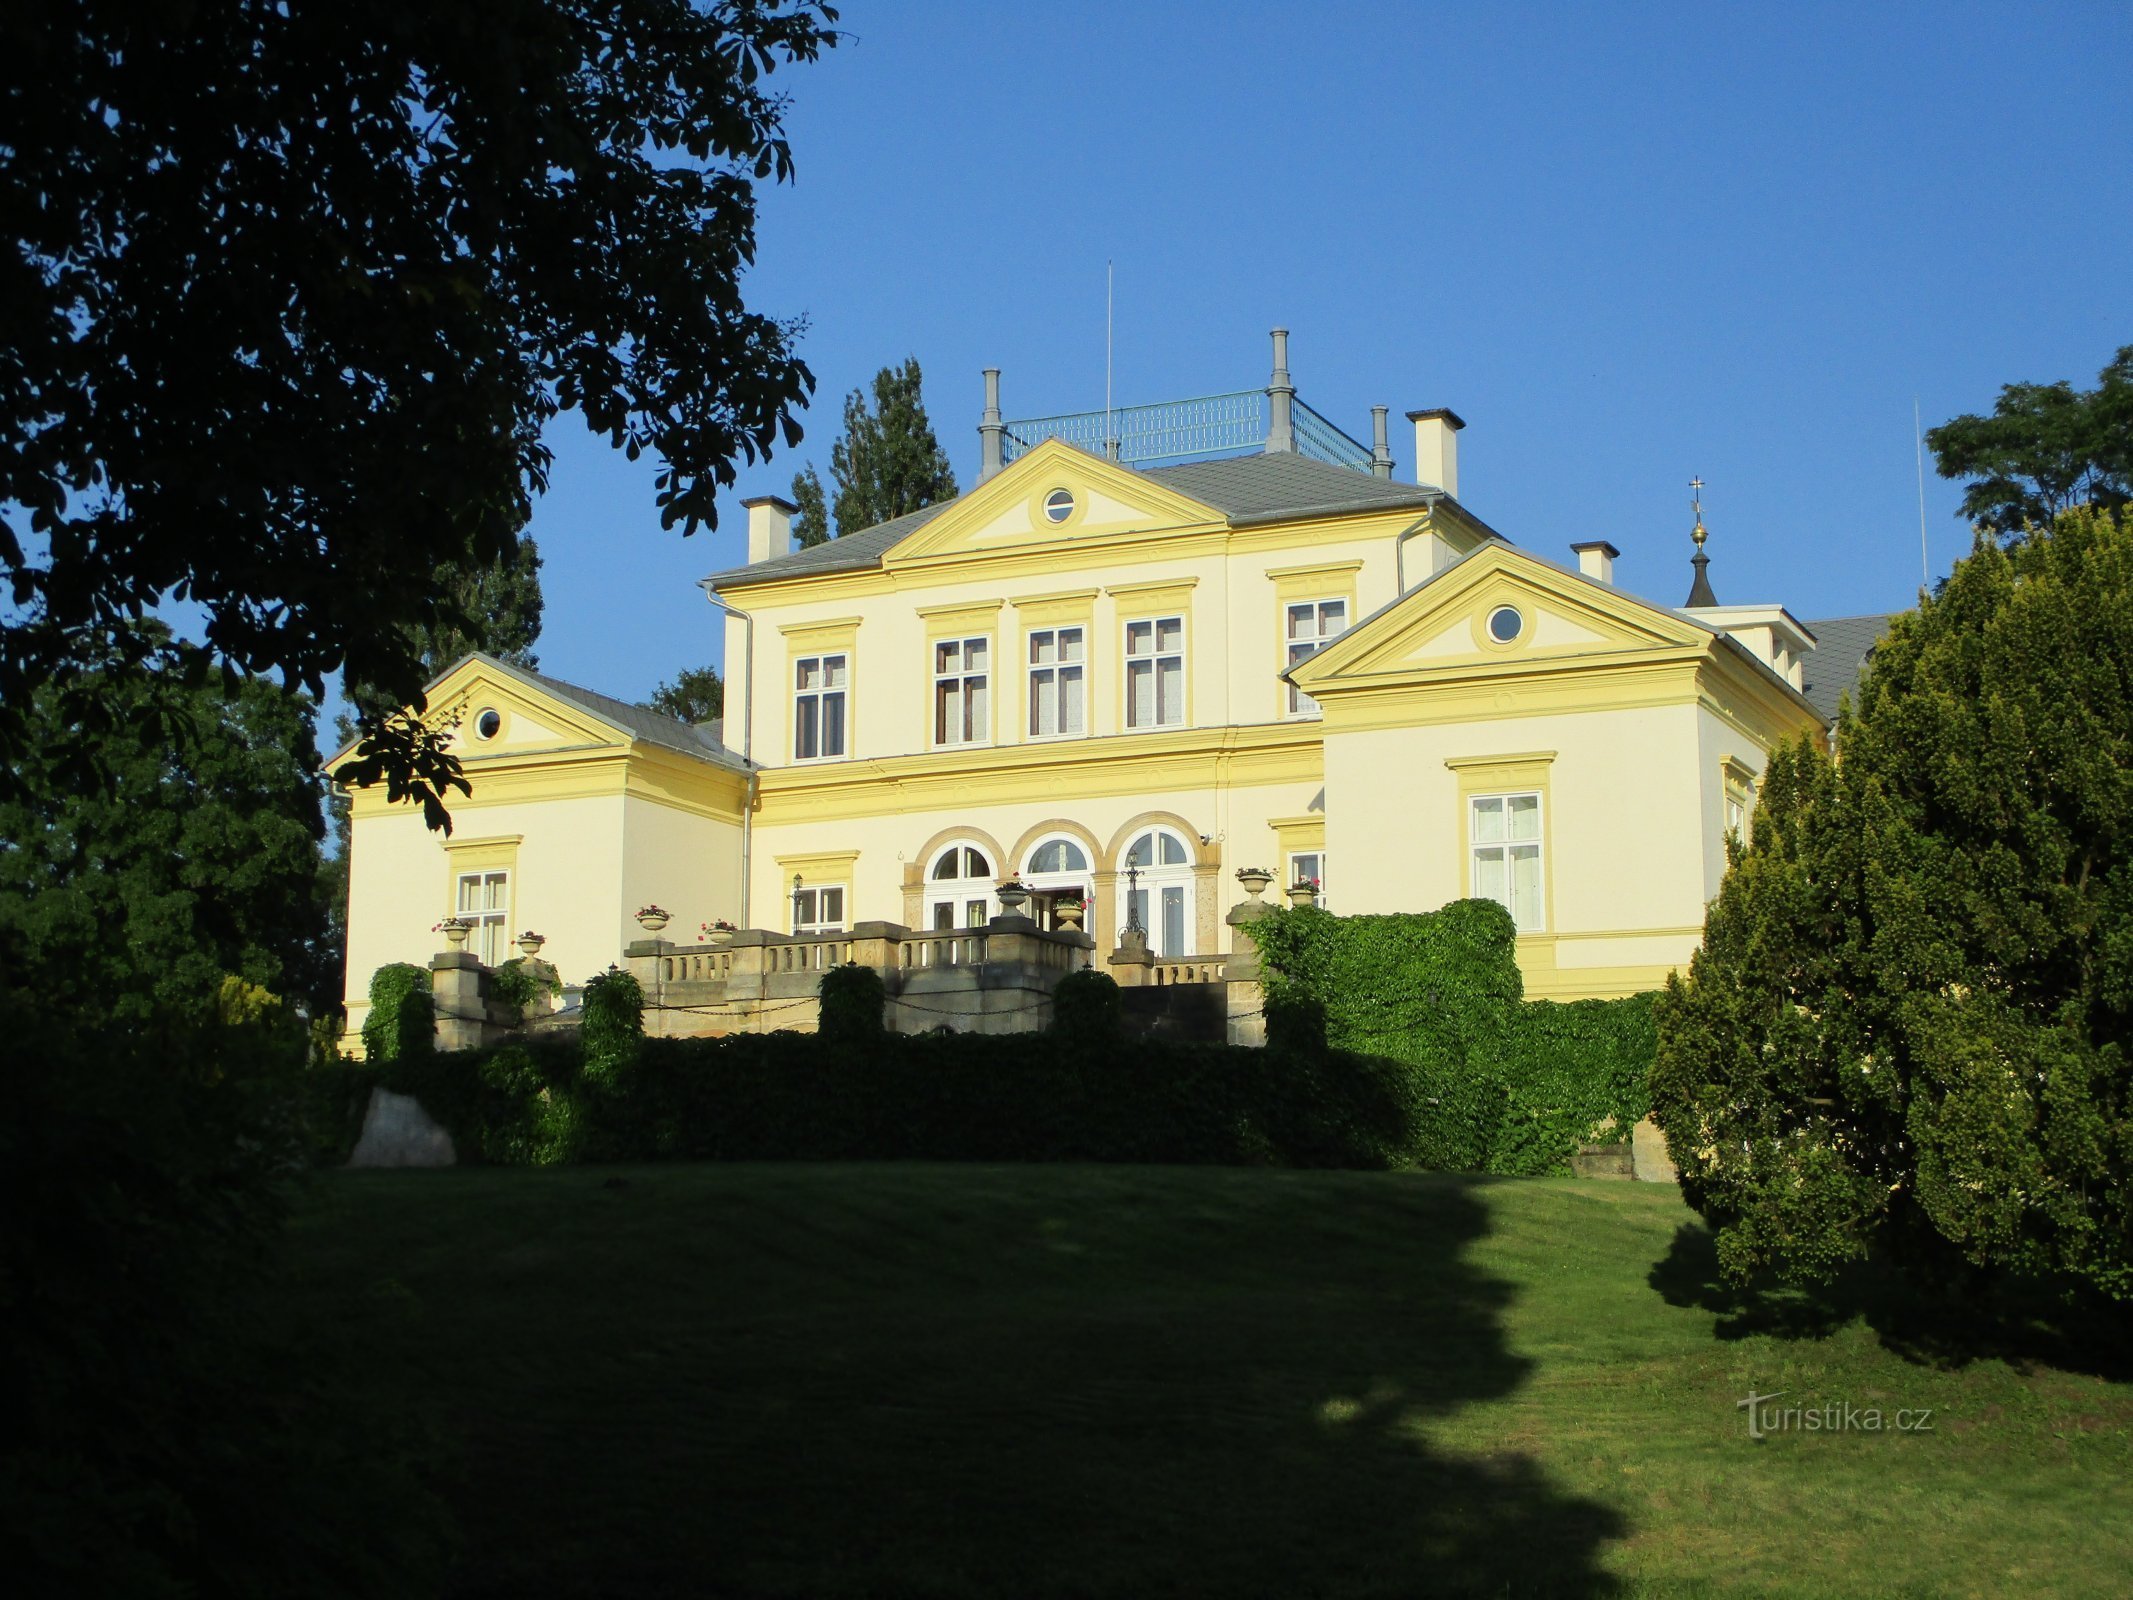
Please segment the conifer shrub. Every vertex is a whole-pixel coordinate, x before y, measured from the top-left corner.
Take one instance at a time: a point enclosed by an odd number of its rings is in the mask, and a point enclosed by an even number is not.
[[[1826,1279],[1843,1263],[1873,1253],[1948,1290],[2020,1283],[2120,1304],[2133,1300],[2133,698],[2133,523],[2083,508],[2005,549],[1985,535],[1917,613],[1895,619],[1836,735],[1841,762],[1805,743],[1772,759],[1746,848],[1736,850],[1687,978],[1671,985],[1659,1009],[1654,1104],[1690,1200],[1716,1228],[1722,1265],[1738,1280],[1768,1268],[1795,1282]]]
[[[1109,973],[1087,967],[1065,976],[1054,990],[1051,1032],[1060,1038],[1093,1045],[1114,1044],[1121,1038],[1123,1025],[1121,990]]]
[[[863,1048],[878,1043],[885,1033],[886,990],[880,974],[870,967],[846,962],[824,973],[819,992],[818,1031],[826,1041],[846,1048]]]
[[[435,1016],[430,974],[425,968],[407,963],[392,963],[375,970],[369,986],[369,1008],[360,1032],[366,1059],[379,1064],[429,1055],[435,1049]]]

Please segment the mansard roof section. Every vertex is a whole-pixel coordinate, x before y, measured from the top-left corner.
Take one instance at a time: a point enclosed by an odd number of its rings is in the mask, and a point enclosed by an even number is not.
[[[1401,511],[1446,511],[1484,537],[1501,537],[1439,489],[1390,481],[1300,455],[1274,452],[1144,469],[1123,467],[1056,440],[1026,453],[985,484],[957,498],[803,550],[714,574],[706,582],[720,591],[823,574],[879,569],[887,553],[941,517],[1010,480],[1025,495],[1045,465],[1071,460],[1116,482],[1141,481],[1167,499],[1196,503],[1214,523],[1242,528],[1327,517]]]

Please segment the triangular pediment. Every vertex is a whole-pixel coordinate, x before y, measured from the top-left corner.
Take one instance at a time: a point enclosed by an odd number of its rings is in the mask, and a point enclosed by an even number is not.
[[[447,732],[447,748],[463,765],[472,765],[563,750],[581,751],[590,748],[628,749],[633,739],[628,730],[546,690],[534,678],[477,654],[463,659],[428,686],[426,722]],[[351,753],[345,749],[328,762],[330,770]],[[484,713],[495,713],[494,732],[487,732]]]
[[[1054,439],[1042,442],[884,553],[884,567],[1091,543],[1145,534],[1227,525],[1222,511],[1159,486],[1146,477]]]
[[[1713,635],[1687,621],[1621,591],[1558,568],[1505,544],[1495,543],[1480,548],[1372,616],[1296,668],[1291,675],[1299,688],[1316,698],[1347,685],[1381,686],[1403,680],[1512,672],[1708,649]]]

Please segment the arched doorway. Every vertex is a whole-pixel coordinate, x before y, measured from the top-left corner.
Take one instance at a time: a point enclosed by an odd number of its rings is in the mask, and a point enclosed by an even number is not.
[[[1130,887],[1127,900],[1129,919],[1135,916],[1148,935],[1150,949],[1165,959],[1181,959],[1192,955],[1193,852],[1182,836],[1168,827],[1158,826],[1141,831],[1129,844],[1120,862],[1121,876]]]
[[[1039,840],[1027,852],[1021,878],[1032,890],[1031,910],[1041,928],[1057,928],[1056,914],[1059,903],[1071,899],[1086,905],[1090,900],[1093,876],[1089,855],[1081,842],[1066,834],[1053,834]]]
[[[939,850],[928,867],[925,887],[926,927],[937,930],[985,926],[994,912],[994,866],[984,848],[968,842],[957,842]]]

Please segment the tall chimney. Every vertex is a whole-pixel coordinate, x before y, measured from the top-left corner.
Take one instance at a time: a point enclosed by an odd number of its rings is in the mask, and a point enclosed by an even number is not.
[[[799,508],[793,503],[773,494],[748,498],[741,502],[748,515],[748,564],[753,565],[791,552],[793,546],[791,522]]]
[[[1293,453],[1295,449],[1293,418],[1294,387],[1288,370],[1287,347],[1288,329],[1275,327],[1272,331],[1274,359],[1273,370],[1267,392],[1270,400],[1270,424],[1265,448],[1268,453]]]
[[[1578,569],[1583,576],[1604,584],[1613,585],[1613,563],[1621,553],[1608,541],[1604,539],[1574,543],[1570,547],[1577,559]]]
[[[981,437],[981,465],[978,482],[982,483],[1000,471],[1004,465],[1005,429],[999,405],[999,368],[983,369],[985,404],[979,429]]]
[[[1416,480],[1418,484],[1440,488],[1454,499],[1458,498],[1458,479],[1456,434],[1466,426],[1456,413],[1446,408],[1409,411],[1406,418],[1416,426]]]
[[[1372,472],[1375,477],[1384,480],[1391,480],[1394,463],[1389,448],[1388,427],[1388,407],[1383,405],[1372,406],[1373,429]]]

